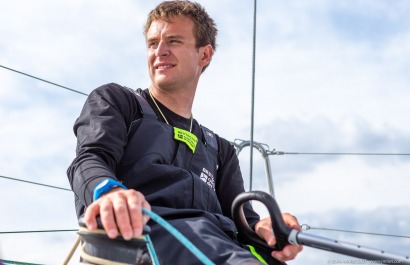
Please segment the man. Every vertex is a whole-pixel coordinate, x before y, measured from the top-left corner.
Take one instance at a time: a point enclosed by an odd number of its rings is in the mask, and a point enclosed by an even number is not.
[[[193,117],[191,111],[199,78],[212,59],[216,46],[217,29],[214,22],[199,4],[186,1],[170,1],[161,3],[150,13],[144,30],[148,53],[148,68],[151,81],[148,89],[135,91],[115,84],[109,84],[98,88],[90,94],[79,117],[73,127],[78,140],[76,157],[67,172],[72,188],[75,193],[77,216],[83,215],[88,228],[93,231],[97,226],[96,217],[100,216],[104,228],[110,238],[116,238],[120,233],[126,241],[141,234],[143,224],[149,220],[142,215],[141,208],[151,209],[169,222],[181,232],[216,264],[261,264],[245,246],[238,242],[236,229],[231,219],[231,204],[235,197],[244,190],[243,181],[234,148],[230,143],[199,124]],[[153,222],[149,222],[152,240],[161,264],[198,264],[197,260],[169,234]],[[261,220],[248,203],[244,208],[246,219],[256,233],[270,245],[276,244],[271,230],[269,218]],[[301,250],[301,246],[286,246],[283,251],[268,253],[280,261],[292,260]],[[285,221],[289,226],[300,229],[296,219],[288,214],[284,214]]]

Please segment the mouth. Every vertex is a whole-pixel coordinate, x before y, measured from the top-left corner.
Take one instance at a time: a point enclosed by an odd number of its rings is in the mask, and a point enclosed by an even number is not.
[[[159,70],[163,69],[167,69],[172,68],[176,65],[170,64],[159,64],[155,66],[155,69]]]

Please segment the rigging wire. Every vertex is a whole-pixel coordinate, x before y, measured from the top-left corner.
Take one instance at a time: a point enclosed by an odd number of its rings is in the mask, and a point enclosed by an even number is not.
[[[24,180],[16,178],[7,177],[2,175],[0,175],[0,178],[8,179],[10,180],[23,182],[35,185],[38,185],[47,187],[57,189],[68,191],[71,191],[71,189],[69,189],[61,187],[54,186],[52,185],[44,184],[36,182]]]
[[[312,227],[306,224],[302,224],[301,227],[303,231],[312,230],[319,230],[330,231],[348,233],[362,234],[369,235],[380,236],[391,237],[402,238],[406,238],[410,239],[410,236],[397,235],[389,234],[377,233],[369,232],[357,231],[347,230],[328,228]]]
[[[14,69],[1,65],[0,66],[1,67],[8,70],[24,75],[41,81],[58,87],[63,88],[70,91],[87,96],[88,96],[88,94],[63,86],[47,80],[31,75]]]
[[[272,150],[267,153],[270,155],[345,155],[366,156],[409,156],[410,154],[410,153],[379,153],[359,152],[289,152]]]
[[[0,259],[0,265],[7,264],[25,265],[44,265],[42,264],[33,263],[23,262],[15,261],[3,259]]]
[[[0,231],[0,234],[15,234],[32,233],[38,233],[61,232],[78,232],[78,229],[60,229],[58,230],[36,230],[18,231]]]
[[[37,230],[17,231],[0,231],[0,234],[18,234],[35,233],[39,233],[58,232],[71,232],[78,231],[78,229],[62,229],[58,230]],[[31,181],[23,180],[21,179],[8,177],[0,175],[0,178],[2,178],[10,180],[22,182],[34,185],[38,185],[50,188],[52,188],[67,191],[71,191],[70,189],[64,188],[46,184]]]

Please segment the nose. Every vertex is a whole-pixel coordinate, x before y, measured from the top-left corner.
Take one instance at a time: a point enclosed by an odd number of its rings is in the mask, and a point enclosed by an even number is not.
[[[164,41],[160,41],[158,44],[155,54],[158,57],[165,56],[169,55],[169,49],[168,44]]]

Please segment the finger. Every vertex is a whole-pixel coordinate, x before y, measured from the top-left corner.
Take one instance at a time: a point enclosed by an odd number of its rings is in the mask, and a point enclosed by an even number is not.
[[[125,240],[130,240],[133,236],[133,231],[132,226],[130,220],[130,215],[127,196],[124,191],[121,193],[117,194],[117,195],[113,201],[113,206],[115,218],[118,228],[122,236]]]
[[[131,223],[133,229],[134,235],[135,236],[139,236],[142,234],[143,226],[148,220],[147,218],[143,216],[142,211],[142,207],[146,207],[145,208],[149,207],[150,209],[150,205],[146,202],[145,198],[141,193],[134,190],[130,190],[129,192],[128,201],[129,210]]]
[[[272,254],[273,257],[281,261],[287,261],[292,260],[296,257],[298,253],[302,251],[303,247],[299,245],[288,245],[281,251],[273,251]]]
[[[284,256],[281,251],[274,251],[271,253],[272,257],[273,257],[278,260],[283,262],[284,260],[285,262]]]
[[[116,238],[118,235],[118,230],[116,225],[112,201],[108,198],[104,198],[104,197],[99,200],[100,206],[100,216],[102,224],[109,238]]]
[[[266,241],[269,246],[272,246],[276,244],[276,240],[274,236],[272,228],[272,224],[270,218],[264,218],[256,224],[255,229],[256,233],[263,239]]]
[[[268,228],[270,229],[262,229],[262,232],[261,230],[262,237],[269,246],[274,246],[276,243],[276,239],[273,233],[272,228]]]
[[[296,217],[288,213],[283,213],[282,215],[285,222],[288,226],[292,228],[300,231],[301,230],[301,226],[300,226],[298,221]]]
[[[98,203],[91,203],[87,208],[84,215],[84,221],[88,229],[93,230],[97,229],[97,225],[96,216],[100,215],[99,214],[100,208]]]

